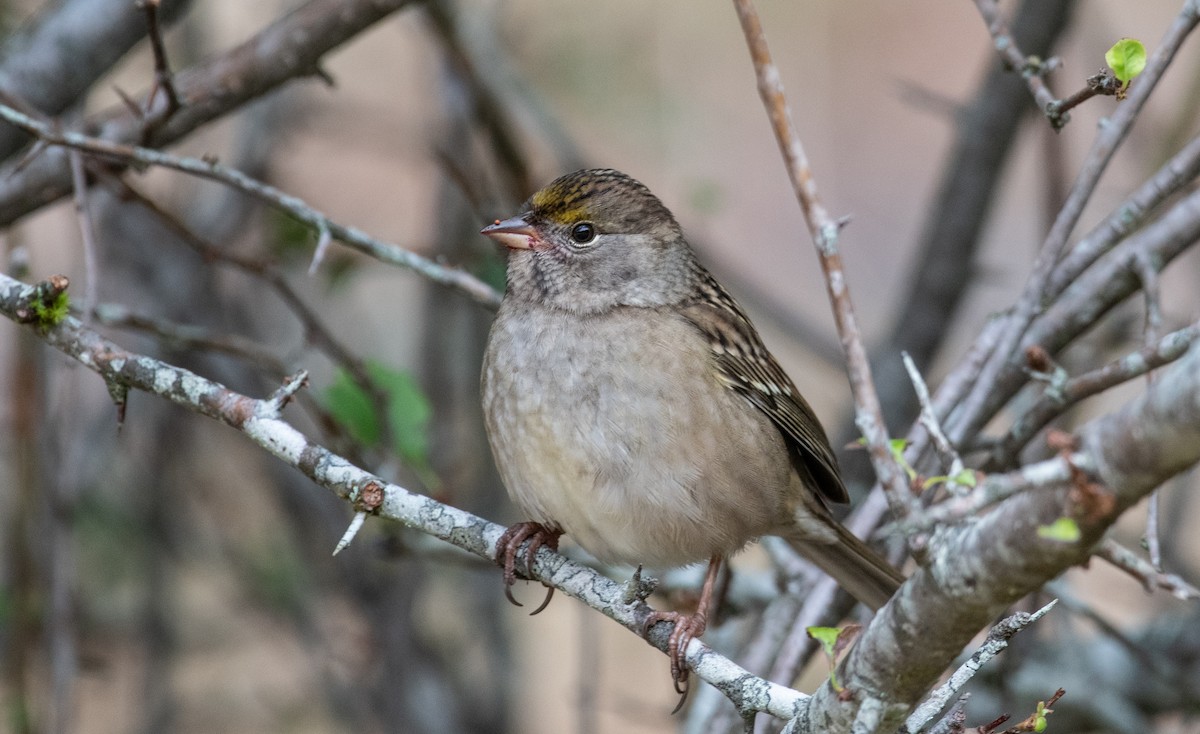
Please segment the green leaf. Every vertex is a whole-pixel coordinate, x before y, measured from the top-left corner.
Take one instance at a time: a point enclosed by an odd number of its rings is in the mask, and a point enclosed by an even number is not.
[[[1051,524],[1037,527],[1037,535],[1042,538],[1060,542],[1069,543],[1078,541],[1081,536],[1081,532],[1076,521],[1068,517],[1060,517]]]
[[[1124,84],[1127,84],[1144,70],[1146,63],[1146,50],[1143,44],[1135,39],[1123,38],[1113,45],[1105,54],[1105,61],[1113,71],[1116,78]]]
[[[303,261],[311,256],[316,237],[313,227],[289,214],[272,209],[266,218],[266,224],[269,230],[267,242],[272,254],[284,261]]]
[[[370,395],[360,387],[346,371],[339,369],[330,385],[324,392],[323,401],[335,420],[346,429],[355,440],[367,446],[378,446],[383,435],[379,419],[386,420],[393,442],[389,449],[396,453],[428,483],[434,482],[428,456],[428,426],[433,412],[425,395],[412,374],[370,361],[366,366],[367,373],[375,387],[383,393],[387,405],[376,406]]]
[[[1048,724],[1046,716],[1049,711],[1045,706],[1045,702],[1041,702],[1039,701],[1034,719],[1034,731],[1038,734],[1040,734],[1046,730]]]
[[[842,631],[835,627],[830,627],[810,626],[805,629],[809,637],[819,642],[827,656],[832,659],[838,638]]]
[[[333,381],[324,391],[322,401],[336,422],[348,431],[353,439],[367,446],[376,446],[380,440],[381,431],[374,405],[366,392],[362,390],[345,370],[339,369],[335,375]]]
[[[432,409],[425,395],[411,373],[392,369],[378,363],[371,363],[366,366],[371,377],[387,396],[388,404],[387,418],[394,442],[393,450],[412,466],[422,469],[428,467],[428,425],[432,415]]]
[[[837,661],[839,657],[857,637],[862,628],[860,624],[849,624],[842,628],[812,626],[805,629],[809,637],[819,642],[830,664],[829,681],[835,691],[841,692],[842,688],[836,676]]]
[[[952,477],[952,481],[958,485],[975,488],[977,482],[976,472],[972,469],[966,468],[961,471]]]
[[[916,479],[917,473],[905,459],[903,454],[909,443],[907,439],[901,438],[897,438],[889,440],[889,447],[894,460],[903,468],[907,475],[910,482]]]

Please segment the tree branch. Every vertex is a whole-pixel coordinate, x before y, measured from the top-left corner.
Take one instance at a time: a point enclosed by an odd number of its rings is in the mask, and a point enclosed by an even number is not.
[[[213,161],[182,157],[147,148],[124,144],[71,132],[61,132],[10,107],[0,104],[0,118],[33,134],[50,146],[59,146],[128,164],[161,166],[218,182],[239,190],[311,226],[319,232],[327,232],[351,247],[386,262],[410,269],[437,283],[455,288],[490,308],[498,305],[501,296],[494,288],[467,272],[451,267],[446,267],[407,249],[377,239],[354,227],[340,224],[296,197],[287,194],[240,171],[222,166]]]
[[[124,349],[68,316],[54,326],[31,318],[31,303],[65,287],[65,278],[52,285],[29,286],[0,273],[0,313],[19,323],[34,323],[37,336],[103,377],[108,385],[144,391],[228,425],[342,499],[353,503],[359,490],[373,483],[382,487],[382,498],[374,509],[375,514],[399,522],[454,545],[491,562],[496,556],[496,543],[505,528],[385,481],[312,441],[280,417],[281,400],[256,400],[187,370]],[[544,548],[536,557],[532,575],[605,614],[639,636],[652,608],[622,585]],[[699,677],[723,691],[740,709],[766,712],[784,719],[794,718],[807,697],[791,689],[763,680],[723,657],[696,639],[688,647],[688,663]],[[648,642],[666,652],[669,632],[662,624],[651,633]],[[497,574],[497,594],[502,588]]]
[[[1042,464],[1059,467],[1073,478],[1053,488],[1015,495],[969,525],[940,527],[930,543],[929,563],[915,572],[891,601],[873,619],[838,670],[838,678],[852,694],[849,702],[826,685],[815,693],[806,715],[811,725],[848,732],[863,701],[884,710],[874,731],[891,731],[900,726],[911,707],[976,632],[1012,603],[1071,566],[1086,561],[1103,533],[1127,509],[1161,483],[1200,460],[1200,347],[1193,346],[1183,358],[1165,370],[1158,381],[1117,413],[1101,417],[1081,428],[1079,453],[1058,457]],[[1078,540],[1065,542],[1043,537],[1037,530],[1065,516],[1074,519],[1081,531]],[[1102,484],[1091,482],[1082,471],[1090,470]]]

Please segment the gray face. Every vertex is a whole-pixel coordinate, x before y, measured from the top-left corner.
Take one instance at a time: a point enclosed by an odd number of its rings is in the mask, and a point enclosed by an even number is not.
[[[697,265],[677,223],[662,203],[640,183],[618,172],[603,169],[573,173],[559,179],[532,196],[521,218],[526,224],[529,235],[521,249],[511,251],[509,262],[509,296],[579,313],[594,313],[620,306],[651,307],[678,302],[691,288]]]

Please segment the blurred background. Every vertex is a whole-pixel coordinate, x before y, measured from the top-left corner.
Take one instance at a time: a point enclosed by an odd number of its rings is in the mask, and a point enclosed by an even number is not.
[[[0,730],[97,732],[653,732],[679,727],[666,659],[644,642],[572,600],[560,597],[534,619],[504,601],[500,572],[374,518],[345,553],[329,555],[351,516],[348,506],[223,426],[144,394],[131,394],[123,426],[101,380],[6,321],[0,337]],[[730,4],[708,0],[569,2],[550,0],[459,0],[413,3],[325,57],[320,78],[298,80],[187,138],[173,152],[217,158],[305,200],[334,219],[502,284],[503,256],[476,232],[484,222],[513,213],[525,195],[565,171],[592,165],[619,168],[645,182],[674,212],[708,263],[750,310],[766,340],[841,444],[851,440],[848,386],[813,250],[764,115],[738,21]],[[296,223],[212,182],[153,169],[125,177],[159,212],[111,185],[94,185],[88,197],[98,245],[97,286],[113,339],[258,397],[292,371],[308,369],[312,387],[286,416],[317,440],[402,484],[502,523],[519,520],[494,476],[478,409],[478,364],[491,313],[465,297],[336,245],[315,276],[306,275],[315,237]],[[915,3],[760,0],[760,12],[827,208],[850,219],[841,247],[859,318],[880,369],[896,370],[907,311],[926,240],[948,212],[936,206],[967,110],[1001,91],[988,85],[998,63],[984,24],[968,1]],[[1017,132],[1000,146],[998,183],[969,248],[966,295],[946,307],[922,362],[932,386],[992,313],[1011,304],[1111,97],[1087,102],[1056,135],[1020,93]],[[1066,574],[1064,589],[1079,605],[1046,619],[979,694],[967,722],[984,723],[1089,673],[1089,661],[1060,659],[1021,689],[1021,662],[1049,638],[1100,646],[1133,637],[1156,619],[1195,611],[1098,564]],[[1168,74],[1087,210],[1079,231],[1086,231],[1196,130],[1200,59],[1190,47]],[[1152,51],[1179,4],[1089,0],[1066,15],[1052,52],[1063,59],[1050,84],[1061,97],[1080,87],[1118,37],[1139,37]],[[172,66],[179,70],[238,46],[301,2],[212,0],[182,5],[165,35]],[[85,280],[79,224],[69,199],[22,219],[3,233],[4,268],[30,282],[63,272],[77,289]],[[154,63],[144,40],[96,83],[68,122],[150,87]],[[1184,483],[1163,497],[1174,532],[1168,569],[1197,579],[1194,505]],[[1139,342],[1140,304],[1130,304],[1073,351],[1078,364],[1094,364]],[[1078,729],[1200,731],[1183,702],[1167,712],[1133,710],[1079,719]],[[1194,254],[1162,276],[1166,327],[1195,320],[1199,262]],[[10,40],[61,3],[0,2],[0,17]],[[892,429],[904,432],[915,416],[907,383],[893,380]],[[1144,521],[1131,512],[1119,530],[1136,547]],[[824,676],[820,661],[796,685],[810,691]],[[536,604],[540,586],[520,584],[517,597]],[[870,477],[843,451],[863,490]],[[302,318],[272,278],[307,307]],[[116,305],[163,323],[130,320]],[[1090,698],[1077,686],[1061,705]]]

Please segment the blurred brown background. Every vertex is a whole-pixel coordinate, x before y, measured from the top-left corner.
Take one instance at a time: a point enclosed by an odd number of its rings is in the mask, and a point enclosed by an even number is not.
[[[329,556],[350,510],[220,425],[136,393],[121,432],[101,380],[7,324],[0,327],[0,653],[4,732],[43,718],[66,686],[69,704],[55,718],[71,732],[287,732],[382,731],[651,732],[677,727],[666,660],[645,643],[571,600],[560,598],[535,619],[504,602],[499,570],[456,557],[376,520],[336,559]],[[750,309],[770,345],[835,435],[846,422],[849,394],[812,248],[757,96],[744,41],[729,3],[692,0],[570,2],[459,0],[451,21],[483,80],[494,90],[530,163],[529,182],[536,187],[575,165],[615,166],[644,181],[670,206],[710,263]],[[214,155],[303,199],[338,220],[422,253],[496,273],[496,253],[475,231],[517,204],[488,159],[488,139],[467,123],[468,93],[430,11],[416,4],[327,56],[324,68],[336,85],[301,80],[188,139],[175,152]],[[872,344],[888,337],[954,130],[954,115],[998,60],[972,4],[761,0],[760,11],[826,204],[834,215],[852,217],[841,244],[861,324]],[[408,272],[335,249],[342,277],[306,277],[308,252],[283,249],[278,218],[215,184],[162,170],[130,179],[220,247],[278,257],[292,284],[355,355],[413,373],[433,405],[428,451],[434,480],[382,452],[367,453],[368,466],[496,521],[517,520],[492,474],[473,393],[489,312]],[[90,198],[100,241],[100,300],[259,341],[294,369],[309,369],[315,394],[335,379],[329,355],[305,345],[301,327],[253,278],[208,263],[101,189]],[[1068,183],[1112,99],[1098,99],[1078,109],[1062,134],[1027,120],[986,227],[973,285],[928,381],[954,359],[990,313],[1013,302],[1061,193],[1045,163],[1060,156]],[[1200,67],[1193,47],[1169,74],[1085,215],[1082,232],[1161,162],[1167,139],[1196,131],[1190,103]],[[1065,95],[1103,65],[1103,51],[1120,36],[1137,37],[1152,49],[1178,4],[1091,0],[1077,8],[1051,85]],[[166,35],[175,69],[238,44],[296,3],[211,0],[193,5]],[[84,283],[77,221],[67,200],[27,218],[5,233],[7,254],[28,257],[29,281],[59,272]],[[1178,602],[1146,596],[1134,582],[1097,565],[1066,576],[1073,590],[1115,625],[1137,625]],[[137,332],[114,331],[116,340],[260,396],[278,377],[236,358],[179,350]],[[143,43],[86,100],[90,111],[120,104],[114,87],[136,92],[149,86],[152,63]],[[1163,277],[1168,326],[1195,318],[1195,255]],[[42,4],[9,2],[1,8],[11,29]],[[9,430],[24,408],[37,415],[31,433]],[[1107,349],[1126,334],[1114,326],[1093,348]],[[1184,500],[1170,500],[1176,522],[1191,522]],[[1122,526],[1134,546],[1142,521],[1130,516]],[[536,603],[540,587],[519,585],[517,597]],[[317,430],[310,416],[290,413],[305,430]]]

